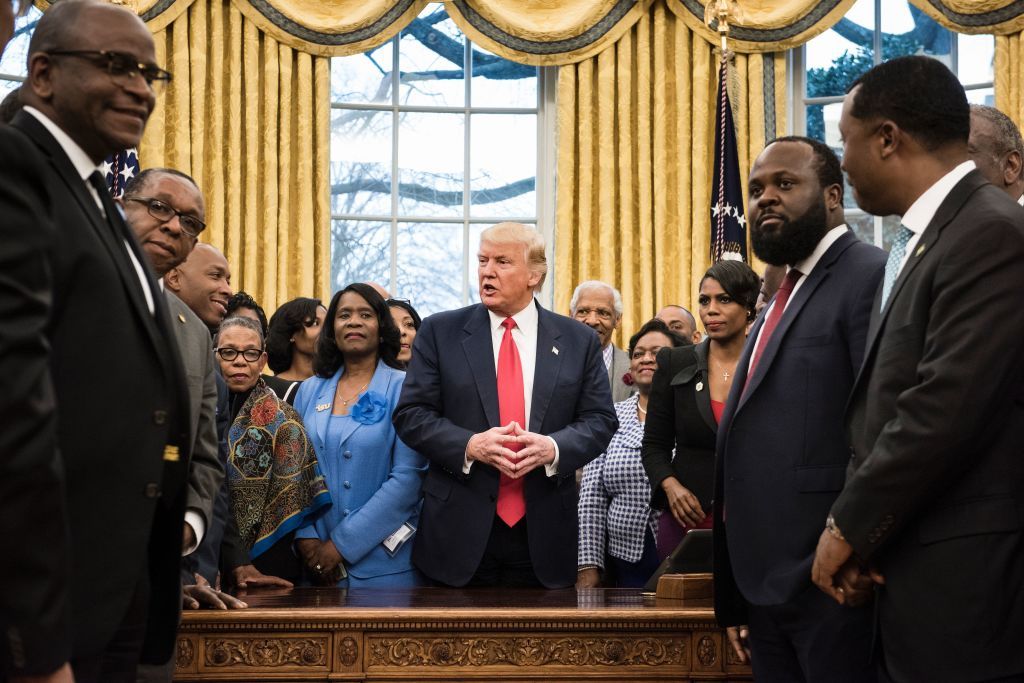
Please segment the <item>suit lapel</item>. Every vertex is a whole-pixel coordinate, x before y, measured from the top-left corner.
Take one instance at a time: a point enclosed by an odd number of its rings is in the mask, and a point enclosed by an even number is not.
[[[166,348],[157,341],[159,336],[154,317],[150,313],[136,272],[125,250],[100,210],[68,157],[57,141],[35,117],[22,111],[13,122],[40,147],[49,158],[55,170],[77,203],[103,246],[115,264],[125,290],[156,351],[162,354]],[[146,257],[142,255],[119,213],[115,211],[115,215],[110,217],[114,227],[127,242],[143,268],[157,311],[163,308],[158,301],[158,289],[149,273]]]
[[[558,342],[560,333],[556,326],[551,323],[551,314],[536,303],[538,314],[538,326],[536,356],[529,431],[540,433],[546,411],[550,401],[559,371],[563,351]]]
[[[493,345],[487,309],[481,304],[476,309],[464,328],[465,336],[462,343],[467,362],[473,375],[479,396],[489,425],[498,426],[500,422]]]
[[[337,371],[331,378],[323,382],[320,386],[320,390],[314,399],[314,410],[312,418],[312,427],[318,443],[322,446],[326,446],[327,431],[328,425],[333,409],[333,400],[343,368]],[[303,420],[308,420],[305,415]],[[307,409],[306,415],[310,414]]]

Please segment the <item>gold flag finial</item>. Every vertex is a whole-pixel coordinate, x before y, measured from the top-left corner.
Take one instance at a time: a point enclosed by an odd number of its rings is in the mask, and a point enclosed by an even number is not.
[[[705,7],[704,23],[710,28],[717,28],[721,42],[722,61],[727,60],[727,40],[730,27],[730,23],[742,23],[743,17],[743,12],[737,0],[708,0]]]

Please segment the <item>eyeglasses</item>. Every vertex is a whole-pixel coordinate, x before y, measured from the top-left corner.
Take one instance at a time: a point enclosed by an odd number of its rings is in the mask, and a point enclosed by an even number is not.
[[[169,221],[177,215],[182,232],[194,239],[198,237],[199,233],[206,228],[206,224],[195,216],[180,212],[161,200],[149,197],[135,196],[124,196],[123,200],[138,202],[146,205],[150,215],[164,222]]]
[[[52,56],[70,56],[84,59],[105,70],[111,78],[113,82],[122,87],[127,87],[133,79],[141,75],[150,89],[155,94],[159,94],[167,83],[173,78],[171,73],[152,64],[145,64],[137,61],[135,56],[123,53],[101,50],[54,50],[47,53]]]
[[[245,361],[250,363],[258,361],[264,353],[264,349],[252,349],[240,350],[229,347],[215,349],[215,353],[223,360],[229,362],[234,361],[240,354]]]

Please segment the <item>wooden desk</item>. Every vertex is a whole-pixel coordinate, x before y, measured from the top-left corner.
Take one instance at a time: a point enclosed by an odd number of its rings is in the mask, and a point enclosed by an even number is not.
[[[244,597],[250,609],[231,611],[185,611],[179,633],[175,680],[182,681],[469,681],[660,681],[751,680],[750,669],[737,663],[721,630],[716,627],[710,605],[682,608],[679,602],[646,598],[634,590],[593,589],[584,591],[423,589],[349,592],[332,588],[300,588],[296,590],[251,592]]]

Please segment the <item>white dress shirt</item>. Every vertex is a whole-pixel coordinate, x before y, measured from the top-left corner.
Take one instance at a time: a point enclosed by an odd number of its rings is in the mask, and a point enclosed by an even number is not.
[[[955,167],[919,196],[907,210],[902,217],[902,225],[914,233],[908,242],[896,276],[897,280],[899,275],[919,241],[921,235],[934,217],[939,207],[955,186],[971,171],[975,169],[974,161],[968,160]]]
[[[797,292],[809,276],[827,250],[849,230],[845,223],[826,232],[810,255],[787,269],[787,274],[790,269],[795,268],[801,272],[802,276],[795,285],[786,303],[786,309],[794,299]],[[753,349],[757,349],[764,326],[762,325],[757,334]],[[776,303],[776,298],[774,297],[765,314],[765,321]],[[751,357],[748,363],[748,371],[755,355],[751,353]]]
[[[55,139],[71,162],[100,211],[101,215],[105,215],[102,202],[94,187],[88,180],[93,173],[100,170],[99,166],[95,165],[83,149],[55,123],[40,111],[30,106],[25,106],[24,110],[38,120]],[[150,313],[155,315],[155,305],[152,293],[148,285],[143,267],[130,247],[127,241],[122,241],[137,275]]]
[[[516,324],[512,331],[512,337],[519,355],[523,376],[525,411],[524,417],[527,424],[521,425],[523,429],[529,430],[532,404],[533,385],[535,374],[538,327],[538,310],[535,302],[533,298],[525,308],[511,316]],[[494,362],[494,367],[497,369],[501,343],[505,332],[503,324],[505,317],[488,310]],[[554,461],[544,466],[548,476],[556,476],[559,456],[558,444],[548,436],[554,446],[555,454]],[[469,473],[472,463],[467,456],[463,469],[464,473]]]

